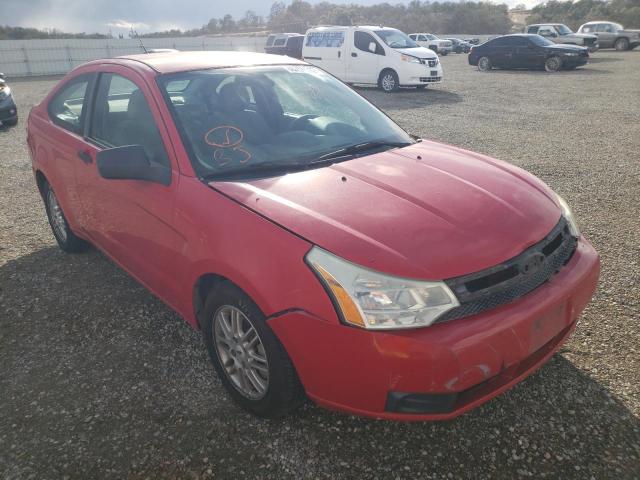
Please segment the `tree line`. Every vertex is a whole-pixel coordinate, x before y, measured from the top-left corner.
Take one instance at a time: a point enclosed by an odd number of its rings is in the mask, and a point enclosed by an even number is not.
[[[324,24],[341,25],[369,24],[391,26],[407,32],[422,31],[438,33],[495,34],[509,33],[513,28],[506,5],[482,1],[446,2],[413,0],[405,4],[394,4],[384,3],[368,6],[353,4],[335,4],[325,1],[315,4],[302,0],[294,0],[289,4],[279,0],[271,5],[269,15],[264,17],[249,9],[239,20],[228,14],[218,18],[212,18],[200,28],[188,30],[170,30],[140,35],[144,37],[166,37],[229,34],[266,31],[303,33],[311,26]],[[640,0],[590,0],[566,1],[550,0],[533,8],[527,23],[560,22],[575,28],[589,20],[609,20],[618,22],[629,28],[640,28]],[[112,38],[111,35],[61,32],[57,30],[41,30],[30,28],[0,26],[0,39],[59,38]]]

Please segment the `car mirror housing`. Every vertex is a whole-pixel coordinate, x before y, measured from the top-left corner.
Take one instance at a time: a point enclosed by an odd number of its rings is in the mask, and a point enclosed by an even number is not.
[[[104,179],[123,180],[139,180],[157,183],[167,186],[171,183],[171,171],[169,167],[164,166],[150,162],[142,145],[130,145],[126,146],[116,147],[103,150],[97,153],[96,157],[96,161],[99,173]]]

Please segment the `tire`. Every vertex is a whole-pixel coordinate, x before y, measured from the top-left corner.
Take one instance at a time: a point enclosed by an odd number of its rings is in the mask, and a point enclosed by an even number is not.
[[[483,72],[487,72],[491,70],[492,69],[492,65],[490,60],[489,57],[483,56],[478,59],[478,63],[477,64],[478,70],[479,70]]]
[[[443,56],[447,56],[448,55],[448,51],[444,51],[439,55]]]
[[[42,187],[42,194],[49,223],[54,236],[60,248],[67,253],[78,253],[86,250],[91,244],[78,237],[71,231],[63,211],[51,186],[46,181]]]
[[[556,56],[552,56],[548,58],[547,58],[545,62],[544,67],[547,72],[555,72],[559,71],[562,67],[562,61],[560,57]]]
[[[222,282],[212,289],[206,298],[201,325],[205,344],[214,367],[223,385],[235,403],[254,415],[267,418],[278,418],[290,413],[303,403],[305,394],[294,367],[286,351],[266,322],[263,314],[257,306],[242,290],[228,282]],[[243,332],[247,335],[244,341],[238,341],[239,332]]]
[[[396,92],[399,88],[399,79],[397,74],[394,70],[388,69],[382,71],[379,77],[378,85],[383,91],[387,93],[391,93]]]
[[[616,51],[624,51],[629,50],[629,40],[626,38],[621,38],[617,40],[616,41],[614,45]]]

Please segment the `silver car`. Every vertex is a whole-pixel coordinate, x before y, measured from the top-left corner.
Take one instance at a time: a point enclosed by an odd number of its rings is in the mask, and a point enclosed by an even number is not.
[[[599,47],[598,38],[597,36],[590,34],[574,33],[570,28],[563,24],[553,23],[547,24],[535,24],[526,26],[525,33],[532,34],[537,34],[559,44],[572,44],[587,47],[591,53],[597,51]]]
[[[618,23],[605,21],[592,21],[582,25],[578,31],[580,33],[597,35],[600,48],[614,48],[619,51],[631,50],[640,45],[640,30],[624,29],[624,27]]]

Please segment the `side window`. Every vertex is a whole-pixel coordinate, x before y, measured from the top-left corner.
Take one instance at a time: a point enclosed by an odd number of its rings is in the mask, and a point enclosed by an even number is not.
[[[280,38],[276,39],[273,45],[274,46],[281,46],[285,44],[286,40],[286,38]]]
[[[532,34],[537,34],[540,27],[534,26],[528,28],[527,33]]]
[[[373,53],[381,55],[385,52],[382,48],[374,38],[373,36],[365,32],[356,31],[354,37],[354,46],[358,49],[369,53]],[[370,48],[371,43],[375,44],[375,49],[373,52]]]
[[[53,98],[50,102],[48,108],[48,112],[50,117],[53,122],[61,127],[78,134],[82,134],[82,122],[86,95],[89,83],[89,77],[83,77],[81,78],[72,80],[69,84],[63,87]]]
[[[130,145],[142,145],[150,161],[162,164],[169,165],[169,161],[159,132],[156,123],[144,94],[136,84],[126,78],[116,74],[107,73],[100,76],[93,114],[91,121],[90,137],[98,143],[108,148]]]
[[[613,31],[611,25],[607,24],[598,24],[596,30],[597,32],[612,33]]]
[[[413,34],[409,34],[408,36],[413,40],[416,40],[417,39],[417,35]]]
[[[423,35],[420,35],[418,38],[419,41],[424,41],[424,42],[428,41],[427,37]]]
[[[272,46],[275,39],[275,35],[269,35],[267,39],[266,44],[267,47]]]
[[[581,28],[581,33],[590,33],[594,31],[595,31],[594,25],[586,25]]]

